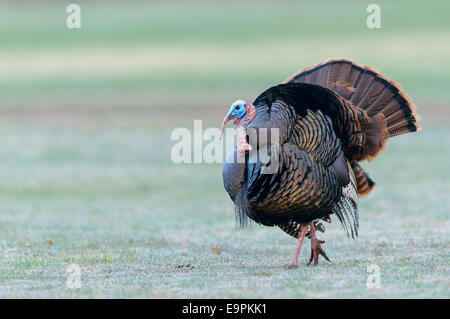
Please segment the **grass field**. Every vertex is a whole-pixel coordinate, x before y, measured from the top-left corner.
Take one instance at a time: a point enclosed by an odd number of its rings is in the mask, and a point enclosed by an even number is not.
[[[449,298],[450,211],[450,146],[450,90],[450,42],[449,1],[379,1],[382,12],[382,29],[370,30],[365,25],[367,3],[356,1],[336,2],[255,2],[238,3],[182,2],[78,2],[82,9],[82,29],[69,31],[65,25],[67,2],[19,3],[7,1],[0,4],[0,216],[0,298],[74,298],[85,297],[154,298],[249,297],[274,298]],[[219,126],[230,103],[239,98],[251,99],[270,85],[277,84],[297,70],[330,57],[345,56],[378,69],[400,82],[416,103],[422,118],[422,132],[392,139],[380,159],[364,164],[379,187],[360,203],[360,238],[349,240],[335,218],[321,238],[326,239],[325,250],[333,262],[306,267],[310,241],[302,251],[300,268],[287,270],[297,242],[279,230],[255,225],[245,230],[236,230],[232,204],[222,186],[221,164],[172,164],[170,132],[177,126],[192,128],[194,119],[204,119],[204,126]],[[81,289],[68,289],[66,268],[73,262],[81,267]],[[381,270],[381,288],[369,290],[367,266],[376,263]]]

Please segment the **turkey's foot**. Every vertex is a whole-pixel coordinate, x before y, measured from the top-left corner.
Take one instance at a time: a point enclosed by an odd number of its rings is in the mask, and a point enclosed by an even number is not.
[[[319,255],[322,255],[327,261],[331,262],[331,261],[321,247],[321,243],[322,244],[326,243],[322,240],[319,240],[315,235],[315,228],[313,222],[310,223],[311,243],[311,253],[308,265],[314,260],[314,265],[318,265],[318,261]]]
[[[297,268],[298,266],[298,259],[299,255],[302,245],[304,239],[307,231],[308,229],[308,224],[301,224],[300,229],[301,230],[300,232],[298,244],[292,261],[288,268],[291,269]]]

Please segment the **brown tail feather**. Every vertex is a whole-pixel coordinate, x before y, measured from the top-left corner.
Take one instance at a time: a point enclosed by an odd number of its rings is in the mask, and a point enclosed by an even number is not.
[[[419,117],[415,112],[415,106],[410,99],[403,91],[399,84],[389,79],[372,68],[360,65],[348,59],[332,59],[305,69],[287,79],[284,83],[290,83],[294,82],[316,84],[330,89],[342,98],[347,109],[355,110],[357,127],[352,138],[353,142],[348,145],[346,156],[352,160],[352,167],[357,180],[358,193],[365,196],[374,189],[376,184],[361,167],[357,161],[366,160],[371,160],[379,154],[384,148],[388,138],[399,135],[420,130],[418,123]],[[359,108],[361,117],[357,117]]]
[[[378,113],[380,114],[375,115],[370,118],[370,122],[362,125],[362,130],[364,134],[365,141],[363,141],[363,145],[360,150],[360,155],[354,157],[354,159],[361,160],[366,159],[370,161],[374,159],[377,155],[381,153],[386,145],[387,139],[389,136],[389,132],[387,128],[387,122],[382,113]]]
[[[369,194],[376,186],[376,184],[363,169],[359,164],[357,161],[352,161],[351,166],[355,176],[357,185],[357,189],[359,196],[364,196]]]
[[[320,85],[328,88],[332,90],[343,98],[350,101],[355,106],[360,109],[365,111],[368,116],[372,117],[380,113],[383,114],[387,122],[386,127],[390,137],[406,133],[421,130],[417,122],[419,118],[415,111],[415,106],[409,97],[404,93],[399,84],[389,79],[372,68],[366,66],[362,66],[350,60],[344,58],[342,59],[332,59],[303,70],[286,80],[285,83],[292,82],[300,82]]]

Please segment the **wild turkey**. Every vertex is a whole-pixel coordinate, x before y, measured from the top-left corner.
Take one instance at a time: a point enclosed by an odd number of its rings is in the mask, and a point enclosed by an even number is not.
[[[329,260],[316,236],[316,230],[324,231],[321,220],[330,222],[330,214],[336,215],[349,236],[358,236],[358,197],[369,194],[376,184],[358,163],[364,160],[372,160],[382,151],[388,138],[420,130],[414,104],[396,83],[371,68],[359,65],[347,59],[332,59],[303,70],[289,78],[282,84],[270,88],[257,97],[253,104],[243,100],[233,103],[222,124],[222,132],[227,122],[233,119],[237,129],[238,145],[228,156],[222,172],[225,189],[235,204],[236,214],[241,224],[245,224],[248,218],[262,225],[279,227],[285,232],[298,239],[298,245],[290,267],[297,267],[299,253],[305,236],[311,237],[311,254],[308,265],[313,260],[317,265],[319,254]],[[278,148],[272,148],[275,144],[261,138],[262,129],[279,129]],[[272,156],[270,161],[265,163],[251,154],[262,149]],[[274,158],[278,163],[277,170],[271,174],[264,174],[262,170],[271,164]],[[254,141],[248,136],[251,127],[258,137]]]

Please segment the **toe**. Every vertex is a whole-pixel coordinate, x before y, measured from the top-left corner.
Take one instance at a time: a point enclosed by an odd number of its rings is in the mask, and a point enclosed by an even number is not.
[[[327,255],[326,256],[325,250],[324,252],[321,248],[320,250],[320,254],[329,262],[331,262],[331,261]]]

